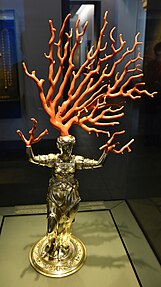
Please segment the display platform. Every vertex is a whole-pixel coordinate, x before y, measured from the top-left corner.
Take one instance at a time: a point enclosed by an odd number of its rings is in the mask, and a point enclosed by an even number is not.
[[[64,278],[48,278],[36,272],[29,263],[29,252],[33,244],[46,234],[46,208],[44,205],[7,208],[0,208],[1,216],[0,265],[0,278],[1,286],[6,287],[16,287],[20,286],[27,287],[29,286],[36,287],[54,286],[63,287],[75,286],[80,287],[94,286],[107,287],[135,287],[139,286],[150,287],[161,287],[161,271],[160,266],[144,236],[129,209],[125,201],[114,201],[112,202],[97,202],[81,203],[79,211],[76,218],[76,222],[73,225],[73,234],[82,240],[86,247],[87,253],[87,258],[85,264],[79,271],[72,275]]]

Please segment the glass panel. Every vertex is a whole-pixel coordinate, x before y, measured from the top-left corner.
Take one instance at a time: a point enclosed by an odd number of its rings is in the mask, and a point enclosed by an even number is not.
[[[79,19],[80,19],[79,26],[80,32],[84,26],[85,22],[88,21],[88,28],[86,31],[86,32],[83,37],[82,45],[79,46],[76,52],[74,59],[75,68],[76,70],[84,63],[87,52],[90,50],[92,44],[93,46],[94,42],[94,5],[92,4],[84,4],[80,5],[76,4],[77,5],[72,4],[71,7],[71,11],[70,26],[73,30],[74,32],[75,22]],[[73,37],[72,42],[72,46],[75,41],[75,37]]]
[[[126,130],[126,137],[122,140],[126,142],[132,138],[136,138],[132,148],[132,153],[118,156],[113,154],[109,155],[103,168],[92,171],[80,172],[78,176],[82,201],[99,200],[114,200],[119,199],[128,200],[139,221],[145,226],[144,221],[151,222],[150,230],[160,222],[161,196],[160,180],[161,176],[161,96],[160,48],[161,36],[161,9],[160,0],[155,1],[149,0],[147,6],[147,1],[135,0],[128,1],[123,0],[79,1],[57,1],[56,6],[53,0],[44,1],[40,0],[7,0],[0,3],[0,126],[0,154],[1,158],[0,163],[1,170],[0,179],[0,202],[1,206],[45,203],[48,181],[50,170],[37,167],[27,163],[25,156],[25,147],[16,134],[16,129],[21,129],[27,137],[31,126],[30,118],[34,116],[38,120],[41,131],[48,127],[49,136],[33,147],[35,154],[47,154],[51,152],[57,153],[55,142],[58,134],[50,125],[49,120],[42,107],[35,84],[31,79],[27,78],[22,67],[22,60],[26,62],[29,72],[35,69],[38,78],[45,78],[45,90],[48,85],[48,61],[43,57],[43,53],[48,53],[48,42],[50,35],[48,20],[53,19],[53,25],[56,29],[56,38],[54,42],[58,42],[59,32],[64,13],[71,9],[71,17],[70,26],[73,27],[73,21],[81,16],[80,30],[86,20],[89,20],[88,32],[84,38],[84,43],[77,53],[75,58],[76,70],[82,63],[86,53],[94,42],[94,46],[98,38],[98,32],[102,26],[104,11],[109,10],[107,30],[104,37],[108,42],[107,53],[110,49],[109,32],[113,26],[117,27],[114,33],[117,48],[119,44],[119,34],[123,35],[128,47],[132,47],[136,33],[140,31],[139,40],[143,42],[143,46],[139,46],[139,50],[144,57],[143,68],[145,73],[146,89],[159,91],[153,100],[143,96],[140,101],[127,102],[125,121],[122,122],[121,127]],[[94,134],[89,135],[76,127],[71,131],[77,138],[77,143],[74,153],[91,158],[98,159],[100,155],[99,146],[108,138],[96,138]],[[21,107],[22,111],[21,118],[17,118],[13,104],[21,98]],[[157,214],[156,219],[151,217],[153,210],[146,207],[153,206]],[[78,9],[85,6],[83,13]],[[160,236],[156,234],[157,241]],[[59,66],[58,60],[55,67]]]
[[[0,52],[1,50],[0,57],[0,79],[1,77],[0,86],[0,100],[5,100],[18,99],[19,97],[18,81],[17,64],[16,38],[15,25],[15,15],[14,10],[0,10]]]

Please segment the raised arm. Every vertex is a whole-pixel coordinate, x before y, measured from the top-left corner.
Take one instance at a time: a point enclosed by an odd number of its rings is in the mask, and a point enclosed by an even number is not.
[[[29,161],[32,163],[37,164],[42,166],[46,166],[52,168],[54,165],[56,159],[56,155],[54,154],[43,155],[39,155],[35,156],[34,154],[31,146],[27,146],[26,148],[26,152],[28,156]]]
[[[44,135],[48,133],[48,131],[47,129],[42,132],[39,136],[35,138],[34,133],[37,127],[37,121],[33,118],[31,118],[31,119],[33,123],[32,129],[29,132],[29,136],[30,134],[28,141],[20,130],[17,130],[17,132],[24,143],[25,143],[26,147],[26,152],[28,156],[30,162],[44,166],[52,167],[54,163],[55,158],[56,160],[56,155],[52,154],[46,155],[41,155],[35,156],[32,150],[32,149],[31,145],[38,142]]]
[[[116,149],[116,148],[119,144],[119,142],[118,141],[114,142],[117,135],[120,135],[125,133],[125,130],[124,130],[117,132],[113,133],[113,134],[110,138],[106,143],[106,144],[101,147],[100,146],[100,150],[103,150],[103,152],[99,159],[97,160],[85,158],[80,156],[76,156],[76,168],[79,169],[90,169],[102,167],[103,163],[104,163],[107,156],[109,152],[115,153],[118,154],[123,154],[125,149],[126,150],[129,152],[131,152],[130,144],[131,145],[134,141],[134,139],[132,139],[122,147],[120,149]]]
[[[104,151],[98,160],[93,159],[85,158],[81,156],[77,156],[75,157],[76,165],[76,169],[91,169],[98,168],[102,167],[106,158],[107,154],[105,151]]]

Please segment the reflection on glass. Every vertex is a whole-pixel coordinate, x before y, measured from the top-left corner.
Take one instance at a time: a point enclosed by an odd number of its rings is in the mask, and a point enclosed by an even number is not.
[[[88,27],[84,36],[83,37],[83,41],[81,45],[77,48],[74,59],[75,69],[77,69],[84,63],[86,56],[87,53],[91,47],[94,43],[94,4],[81,4],[83,5],[75,4],[71,4],[71,9],[70,28],[73,29],[75,24],[78,19],[80,19],[79,26],[81,31],[86,21],[88,21]],[[75,41],[75,35],[73,35],[73,44]]]

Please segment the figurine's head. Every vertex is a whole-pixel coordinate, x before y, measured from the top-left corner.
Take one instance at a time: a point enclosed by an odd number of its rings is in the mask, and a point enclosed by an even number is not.
[[[74,136],[69,135],[67,136],[62,136],[58,137],[57,141],[57,145],[58,149],[62,152],[60,153],[68,156],[72,155],[71,154],[73,149],[73,147],[76,141]]]

